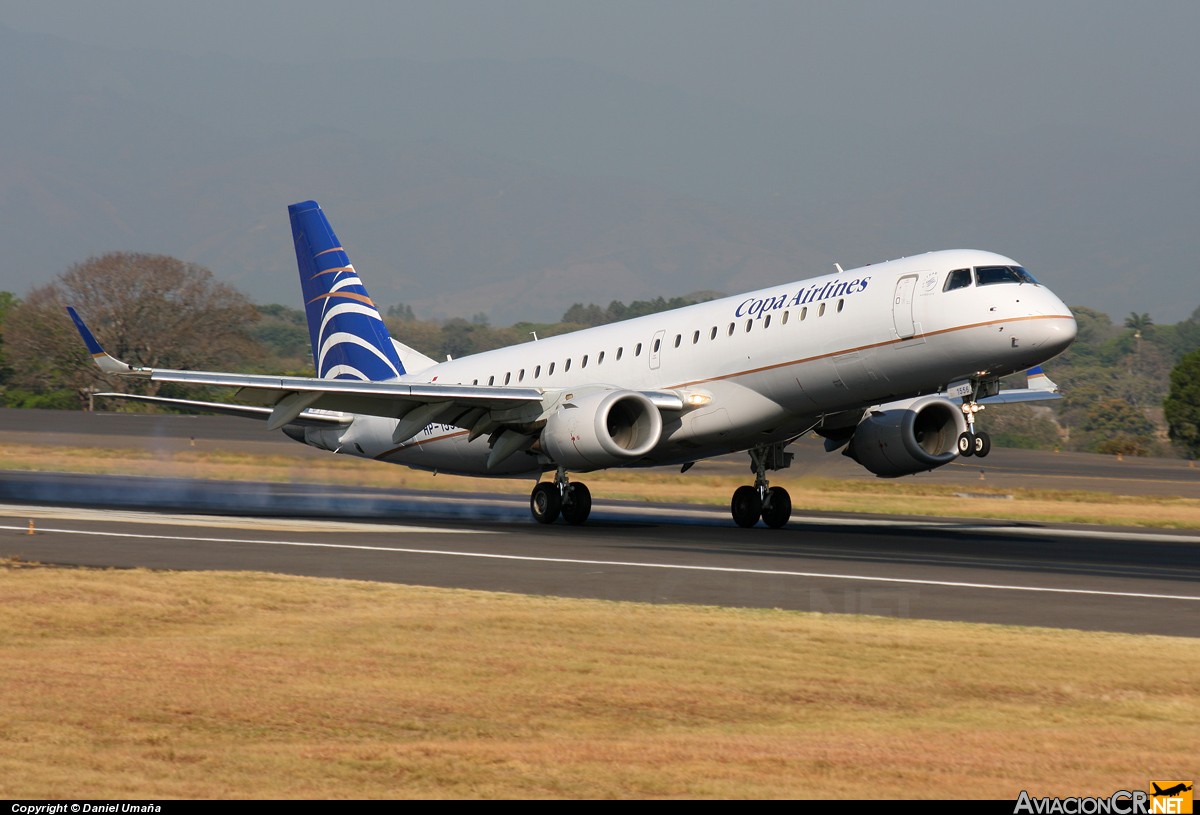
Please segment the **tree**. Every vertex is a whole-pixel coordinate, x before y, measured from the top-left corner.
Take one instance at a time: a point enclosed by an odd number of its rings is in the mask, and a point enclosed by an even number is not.
[[[1092,448],[1097,452],[1110,454],[1149,455],[1154,445],[1154,425],[1142,411],[1124,399],[1114,397],[1097,400],[1085,414],[1083,429],[1093,440]]]
[[[1170,438],[1193,458],[1200,457],[1200,349],[1185,355],[1171,372],[1169,393],[1164,402],[1164,411]]]
[[[50,284],[34,289],[9,318],[5,337],[16,383],[40,392],[71,389],[85,402],[89,387],[116,388],[120,378],[104,376],[90,360],[64,306],[74,304],[109,353],[136,366],[198,369],[246,365],[246,357],[255,352],[246,332],[259,315],[247,298],[231,286],[214,281],[209,269],[164,255],[112,253],[74,265]],[[129,392],[158,393],[157,383],[127,378],[119,383]]]
[[[1131,329],[1140,334],[1146,335],[1154,325],[1154,322],[1148,313],[1139,314],[1135,312],[1131,312],[1124,322],[1125,327]]]
[[[4,347],[4,338],[10,315],[21,302],[12,293],[5,291],[0,291],[0,386],[8,382],[12,374],[12,370],[8,364],[8,356]]]
[[[404,303],[400,303],[389,306],[386,312],[386,316],[395,318],[399,321],[413,321],[416,319],[413,311],[410,305]]]

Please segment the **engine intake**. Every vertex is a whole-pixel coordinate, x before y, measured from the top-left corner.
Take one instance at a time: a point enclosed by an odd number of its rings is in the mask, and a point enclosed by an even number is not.
[[[845,453],[877,476],[891,478],[929,470],[948,464],[956,458],[956,439],[966,428],[966,422],[959,406],[944,397],[927,396],[915,399],[889,403],[870,410],[858,425]]]
[[[542,450],[556,463],[570,470],[585,471],[602,468],[634,460],[647,454],[657,445],[662,433],[662,420],[658,409],[649,398],[637,392],[615,390],[590,395],[568,401],[548,418],[540,438]]]

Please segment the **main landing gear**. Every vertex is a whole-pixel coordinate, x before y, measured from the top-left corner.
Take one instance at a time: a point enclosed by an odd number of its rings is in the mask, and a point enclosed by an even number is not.
[[[961,408],[969,428],[958,436],[957,443],[957,453],[963,457],[977,456],[981,458],[987,456],[991,448],[990,436],[984,431],[975,429],[976,414],[985,408],[972,398],[964,398],[964,402]]]
[[[760,518],[770,528],[782,528],[790,518],[792,505],[789,493],[783,487],[770,487],[765,471],[783,469],[791,465],[793,454],[784,452],[785,443],[751,449],[749,453],[751,460],[751,470],[756,476],[755,485],[739,487],[734,493],[731,502],[731,514],[738,527],[748,528],[754,526]]]
[[[559,468],[553,482],[544,481],[537,484],[531,493],[530,504],[531,513],[536,521],[543,524],[553,524],[560,515],[570,525],[580,525],[585,523],[590,513],[592,503],[590,491],[586,485],[578,482],[570,483],[564,468]]]

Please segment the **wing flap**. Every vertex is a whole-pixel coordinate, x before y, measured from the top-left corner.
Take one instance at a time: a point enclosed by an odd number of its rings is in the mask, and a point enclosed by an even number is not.
[[[98,397],[116,398],[211,413],[264,420],[269,420],[272,414],[272,408],[255,406],[131,394],[108,392],[94,394]],[[350,423],[351,417],[308,410],[304,410],[288,423],[311,426],[319,426],[344,425]]]

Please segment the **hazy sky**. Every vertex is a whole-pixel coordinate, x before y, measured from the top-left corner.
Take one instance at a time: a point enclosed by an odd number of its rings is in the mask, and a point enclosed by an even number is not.
[[[1161,322],[1182,319],[1199,303],[1196,230],[1188,225],[1200,222],[1196,135],[1200,130],[1200,47],[1200,2],[988,2],[778,2],[686,0],[423,0],[415,3],[390,0],[238,0],[183,4],[133,0],[6,0],[0,22],[18,31],[45,33],[109,49],[150,49],[201,56],[226,55],[272,63],[306,63],[362,59],[423,61],[567,59],[709,100],[724,100],[764,114],[786,124],[787,138],[821,128],[826,156],[803,154],[806,162],[845,171],[845,200],[836,200],[836,174],[827,174],[818,193],[835,199],[830,211],[869,232],[882,225],[880,214],[920,197],[947,201],[906,221],[897,217],[885,239],[898,253],[968,243],[1007,252],[1066,272],[1067,297],[1121,314],[1123,309],[1155,310]],[[1039,200],[988,232],[988,209],[967,210],[949,195],[955,183],[971,185],[975,198],[986,198],[993,183],[1008,213],[1027,186]],[[1089,286],[1090,258],[1071,267],[1072,252],[1099,238],[1107,243],[1096,252],[1114,269],[1129,268],[1128,294],[1117,272]],[[943,146],[956,148],[943,178],[934,178]],[[808,192],[795,176],[785,181],[800,199]],[[843,241],[835,250],[843,260],[880,260],[872,254],[847,259]],[[854,197],[879,199],[856,214]],[[978,133],[979,156],[961,150]],[[895,240],[895,234],[914,235],[911,245]],[[729,153],[750,147],[731,141]],[[846,153],[836,156],[845,133]],[[579,166],[580,174],[605,171]]]
[[[951,109],[983,116],[1034,119],[1086,110],[1100,116],[1145,119],[1147,126],[1182,128],[1193,134],[1198,121],[1196,102],[1175,97],[1174,92],[1191,93],[1200,74],[1200,2],[1152,2],[1138,4],[1108,0],[986,3],[885,0],[874,2],[713,2],[709,0],[606,0],[602,3],[561,0],[342,0],[215,0],[185,4],[138,0],[7,0],[0,18],[10,26],[118,48],[150,48],[194,54],[229,54],[269,61],[401,57],[426,61],[478,58],[523,59],[560,56],[688,90],[734,98],[764,109],[789,104],[802,85],[805,97],[849,107],[870,106],[880,118],[936,116]]]

